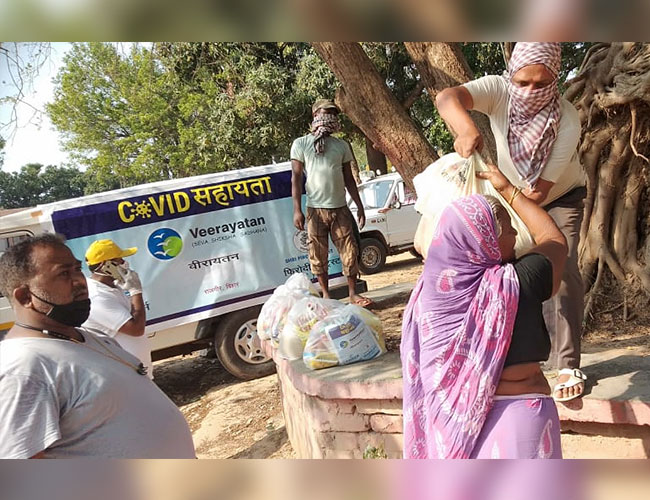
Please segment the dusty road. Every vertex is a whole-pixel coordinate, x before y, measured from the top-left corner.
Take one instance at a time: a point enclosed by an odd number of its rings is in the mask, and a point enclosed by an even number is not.
[[[275,375],[252,381],[240,381],[225,371],[216,359],[208,359],[196,354],[191,356],[174,358],[156,363],[154,369],[155,381],[174,401],[181,409],[190,424],[199,458],[293,458],[294,454],[285,430],[279,391]],[[639,443],[634,439],[611,437],[600,435],[588,436],[564,432],[562,437],[564,457],[569,458],[627,458],[632,456]],[[388,258],[386,270],[373,276],[364,276],[370,290],[396,283],[415,282],[421,271],[422,264],[408,253]],[[390,349],[398,349],[402,314],[405,303],[396,303],[378,311],[388,335],[387,341]],[[611,342],[608,332],[597,331],[587,336],[586,343],[595,345]],[[623,341],[621,335],[633,339],[640,338],[638,329],[624,333],[617,332],[617,341]],[[645,339],[650,339],[647,327],[643,332]],[[644,346],[632,346],[647,351],[648,340]]]

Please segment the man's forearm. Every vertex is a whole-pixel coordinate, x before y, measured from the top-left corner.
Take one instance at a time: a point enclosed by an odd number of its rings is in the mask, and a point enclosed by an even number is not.
[[[292,172],[292,196],[294,212],[297,211],[302,211],[302,185],[303,175]]]
[[[441,117],[448,125],[455,136],[461,135],[473,131],[477,130],[476,126],[463,103],[456,88],[451,88],[441,91],[436,97],[436,106]]]
[[[146,323],[146,311],[142,294],[138,294],[131,296],[131,315],[134,322],[134,326],[140,328],[144,331]]]
[[[302,201],[301,203],[302,194],[300,189],[296,189],[295,186],[292,186],[292,196],[294,213],[296,211],[302,211]]]

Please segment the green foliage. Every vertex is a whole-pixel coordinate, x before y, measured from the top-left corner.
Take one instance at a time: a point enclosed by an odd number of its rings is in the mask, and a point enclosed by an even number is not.
[[[171,178],[179,163],[176,103],[178,97],[174,88],[170,86],[150,51],[136,46],[129,56],[121,56],[113,45],[104,43],[75,44],[65,58],[65,65],[56,78],[54,102],[46,106],[52,121],[62,134],[64,146],[70,153],[73,160],[86,167],[89,174],[89,190],[94,192],[159,179]]]
[[[503,53],[500,42],[467,42],[461,44],[461,49],[475,78],[477,78],[488,75],[500,75],[505,71],[506,67]]]
[[[47,203],[75,197],[83,196],[86,185],[86,176],[76,168],[49,166],[45,168],[40,164],[27,164],[21,168],[20,172],[0,172],[0,208],[17,208],[34,206],[40,203]]]
[[[559,74],[560,90],[562,93],[567,87],[566,81],[571,78],[572,74],[580,67],[588,50],[594,44],[592,42],[571,43],[567,42],[562,44],[562,66]]]
[[[333,98],[339,83],[322,59],[305,43],[184,43],[157,43],[150,46],[134,45],[129,54],[120,54],[114,45],[107,43],[77,43],[69,52],[55,82],[55,99],[46,107],[51,118],[63,137],[63,143],[73,161],[87,170],[87,193],[153,181],[245,167],[287,160],[292,140],[308,132],[313,100],[323,97]],[[419,76],[402,43],[369,42],[362,45],[397,99],[403,102],[418,84]],[[424,91],[408,110],[436,148],[445,152],[452,151],[453,140]],[[505,66],[499,43],[462,43],[463,52],[476,76],[501,73]],[[365,164],[364,135],[343,115],[341,136],[351,142],[359,164]],[[577,67],[589,44],[564,44],[563,76]]]
[[[440,116],[435,108],[432,108],[433,117],[429,125],[425,130],[425,135],[429,141],[434,147],[438,153],[446,154],[454,151],[453,147],[454,139]]]
[[[74,160],[85,166],[92,175],[89,190],[94,191],[158,180],[232,169],[287,160],[292,140],[308,131],[311,104],[318,96],[333,95],[334,78],[307,44],[258,43],[160,43],[150,48],[136,47],[126,56],[118,54],[114,46],[105,43],[75,44],[56,80],[55,101],[47,107],[52,120],[64,136],[64,144]]]
[[[365,449],[363,453],[363,459],[386,459],[388,458],[383,446],[375,447],[368,445]]]

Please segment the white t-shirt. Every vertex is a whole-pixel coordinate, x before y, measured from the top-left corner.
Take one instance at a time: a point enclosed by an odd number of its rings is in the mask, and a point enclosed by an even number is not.
[[[134,370],[139,361],[120,347],[115,341],[107,337],[99,337],[80,329],[86,341],[80,344],[70,341],[51,338],[24,338],[6,339],[0,342],[0,458],[28,458],[42,451],[46,458],[76,458],[93,457],[116,458],[195,458],[195,453],[190,430],[180,410],[154,383]]]
[[[549,158],[541,173],[541,178],[554,183],[542,205],[546,205],[577,187],[585,185],[586,177],[578,156],[577,147],[581,132],[581,126],[578,114],[573,105],[565,99],[560,98],[560,119],[557,137],[552,146]],[[508,116],[509,96],[507,90],[507,83],[502,76],[489,75],[463,84],[472,96],[474,105],[473,109],[488,115],[497,146],[498,167],[513,184],[521,188],[528,187],[526,182],[521,178],[512,161],[508,144]]]
[[[148,377],[153,379],[153,369],[151,357],[151,350],[149,340],[146,334],[139,336],[132,336],[118,331],[131,317],[131,302],[129,298],[121,289],[112,287],[88,277],[87,282],[91,308],[89,317],[82,326],[88,328],[98,330],[115,339],[121,347],[141,360],[147,368]]]

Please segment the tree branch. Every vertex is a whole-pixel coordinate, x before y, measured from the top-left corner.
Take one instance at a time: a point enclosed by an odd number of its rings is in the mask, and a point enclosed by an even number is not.
[[[424,81],[419,80],[416,85],[413,89],[404,100],[402,103],[402,105],[405,110],[409,110],[422,93],[425,87]]]

